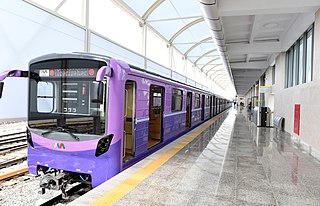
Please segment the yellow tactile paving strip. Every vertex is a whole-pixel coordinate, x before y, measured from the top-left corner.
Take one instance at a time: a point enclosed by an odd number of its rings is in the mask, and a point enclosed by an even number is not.
[[[94,206],[101,206],[112,205],[123,197],[136,187],[140,183],[149,176],[157,169],[161,166],[188,144],[192,141],[219,118],[225,112],[223,112],[199,127],[197,131],[194,132],[188,137],[172,148],[140,170],[128,178],[120,184],[113,189],[94,201],[89,205]]]

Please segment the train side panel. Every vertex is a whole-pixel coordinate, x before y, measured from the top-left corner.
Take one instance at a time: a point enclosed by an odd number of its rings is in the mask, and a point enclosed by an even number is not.
[[[216,102],[212,102],[212,106],[210,100],[211,94],[202,92],[196,89],[161,78],[156,77],[142,72],[130,69],[127,74],[123,84],[127,81],[134,82],[136,86],[135,95],[135,104],[134,139],[134,156],[130,159],[123,162],[121,161],[124,169],[138,161],[172,141],[191,129],[214,116],[218,114],[217,107]],[[161,137],[161,141],[153,146],[150,146],[150,124],[159,124],[156,122],[151,123],[150,114],[151,102],[150,98],[154,98],[156,97],[149,94],[153,94],[150,89],[154,86],[163,88],[162,105],[162,114]],[[182,90],[183,94],[182,109],[177,111],[172,111],[172,97],[173,89]],[[191,123],[190,127],[186,127],[187,117],[186,104],[187,96],[187,92],[192,93],[191,114]],[[200,95],[200,107],[195,108],[195,99],[196,94]],[[118,87],[118,98],[120,93],[124,93],[124,88]],[[122,120],[118,127],[119,133],[120,135],[120,130],[124,128],[119,126],[124,124]],[[204,103],[202,96],[205,95]],[[122,139],[124,135],[122,131]]]

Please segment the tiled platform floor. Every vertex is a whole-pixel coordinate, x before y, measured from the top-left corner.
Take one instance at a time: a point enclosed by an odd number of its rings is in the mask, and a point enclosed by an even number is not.
[[[227,117],[213,124],[203,132],[194,140],[158,169],[145,179],[126,195],[121,198],[115,205],[239,205],[320,205],[320,166],[318,162],[295,148],[284,133],[278,133],[272,128],[258,128],[248,121],[246,112],[237,113],[232,109]],[[82,205],[76,201],[73,205]],[[79,200],[86,198],[82,196]]]

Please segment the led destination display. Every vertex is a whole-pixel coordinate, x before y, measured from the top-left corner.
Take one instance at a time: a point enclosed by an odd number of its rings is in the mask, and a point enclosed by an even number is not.
[[[90,68],[73,68],[71,69],[43,69],[39,70],[39,76],[42,77],[91,77],[96,75],[96,69]]]

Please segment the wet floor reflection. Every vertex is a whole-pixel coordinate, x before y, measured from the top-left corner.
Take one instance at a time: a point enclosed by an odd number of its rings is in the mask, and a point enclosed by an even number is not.
[[[236,181],[233,188],[235,192],[233,196],[227,197],[234,200],[235,205],[247,204],[258,205],[262,204],[271,205],[320,205],[319,193],[320,191],[320,178],[315,175],[320,168],[319,164],[309,156],[296,148],[294,144],[290,141],[290,137],[285,133],[276,131],[276,129],[263,127],[257,127],[249,121],[248,116],[244,113],[237,115],[234,130],[234,134],[227,155],[235,158],[236,172],[234,174]]]

